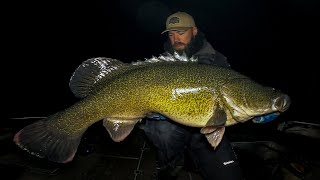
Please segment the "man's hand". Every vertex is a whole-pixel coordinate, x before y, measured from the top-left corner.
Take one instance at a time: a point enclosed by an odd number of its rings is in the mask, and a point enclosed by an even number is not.
[[[161,120],[168,119],[166,117],[160,114],[154,113],[149,113],[151,114],[147,114],[147,118],[159,120]]]

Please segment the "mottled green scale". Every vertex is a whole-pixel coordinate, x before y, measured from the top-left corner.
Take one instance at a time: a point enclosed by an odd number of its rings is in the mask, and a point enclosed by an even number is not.
[[[228,83],[238,79],[246,79],[248,78],[230,69],[207,65],[200,65],[195,63],[175,62],[170,63],[167,62],[163,63],[152,63],[138,66],[134,66],[126,71],[112,78],[100,83],[100,87],[76,105],[69,109],[74,112],[68,112],[70,118],[60,120],[60,124],[66,124],[59,128],[65,128],[69,131],[81,130],[85,129],[95,122],[105,118],[134,119],[143,118],[146,114],[151,112],[160,113],[182,124],[197,127],[204,127],[213,114],[213,110],[215,106],[220,106],[225,109],[224,101],[221,96],[220,88],[230,87],[234,88]],[[234,122],[230,113],[227,117]],[[73,122],[76,118],[77,123]]]
[[[212,77],[219,77],[219,73],[211,70],[215,66],[200,65],[193,63],[176,63],[163,63],[149,64],[144,66],[136,67],[121,74],[111,80],[106,81],[104,87],[96,91],[89,97],[87,97],[87,101],[92,101],[94,105],[92,109],[99,109],[99,113],[95,113],[92,121],[97,121],[96,117],[99,116],[98,119],[107,117],[120,118],[131,118],[144,117],[147,112],[158,112],[177,120],[184,124],[200,127],[205,125],[206,121],[209,117],[214,105],[214,91],[215,83],[219,83]],[[203,88],[196,93],[189,92],[179,94],[178,90],[190,89],[191,88]],[[224,69],[219,68],[222,72]]]

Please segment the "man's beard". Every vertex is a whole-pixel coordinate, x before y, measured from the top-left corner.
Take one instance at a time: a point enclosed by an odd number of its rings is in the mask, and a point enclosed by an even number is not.
[[[203,45],[205,38],[204,34],[200,32],[198,32],[198,34],[192,38],[188,44],[186,45],[185,45],[184,49],[176,50],[174,48],[171,44],[170,40],[168,38],[167,42],[165,42],[164,46],[164,50],[169,52],[170,54],[174,54],[174,52],[176,52],[180,55],[182,55],[185,53],[189,58],[193,56],[192,55],[201,49]]]
[[[194,38],[195,37],[193,37],[190,42],[189,44],[185,44],[180,42],[175,43],[173,46],[171,46],[173,50],[179,54],[179,55],[183,55],[184,52],[186,52],[186,53],[190,51],[190,43],[192,43],[192,42]],[[184,46],[184,48],[182,49],[178,49],[174,46]]]

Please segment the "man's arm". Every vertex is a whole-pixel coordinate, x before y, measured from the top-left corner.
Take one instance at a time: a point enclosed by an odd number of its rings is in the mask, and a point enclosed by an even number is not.
[[[203,64],[216,65],[224,67],[228,67],[229,69],[230,65],[227,60],[227,59],[224,55],[217,51],[215,51],[215,54],[202,54],[197,56],[198,60],[198,63]]]

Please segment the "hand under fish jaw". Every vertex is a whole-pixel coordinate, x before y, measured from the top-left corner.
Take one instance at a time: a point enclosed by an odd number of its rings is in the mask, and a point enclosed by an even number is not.
[[[275,112],[275,113],[268,114],[263,116],[259,116],[252,119],[254,120],[251,120],[255,123],[266,123],[272,121],[277,118],[280,114],[279,112]]]
[[[282,112],[286,111],[289,107],[291,103],[290,97],[288,95],[284,94],[285,95],[280,95],[279,97],[275,98],[273,106],[273,108],[275,112],[260,116],[253,118],[252,122],[253,121],[255,123],[266,123],[272,121],[277,118],[280,114]]]

